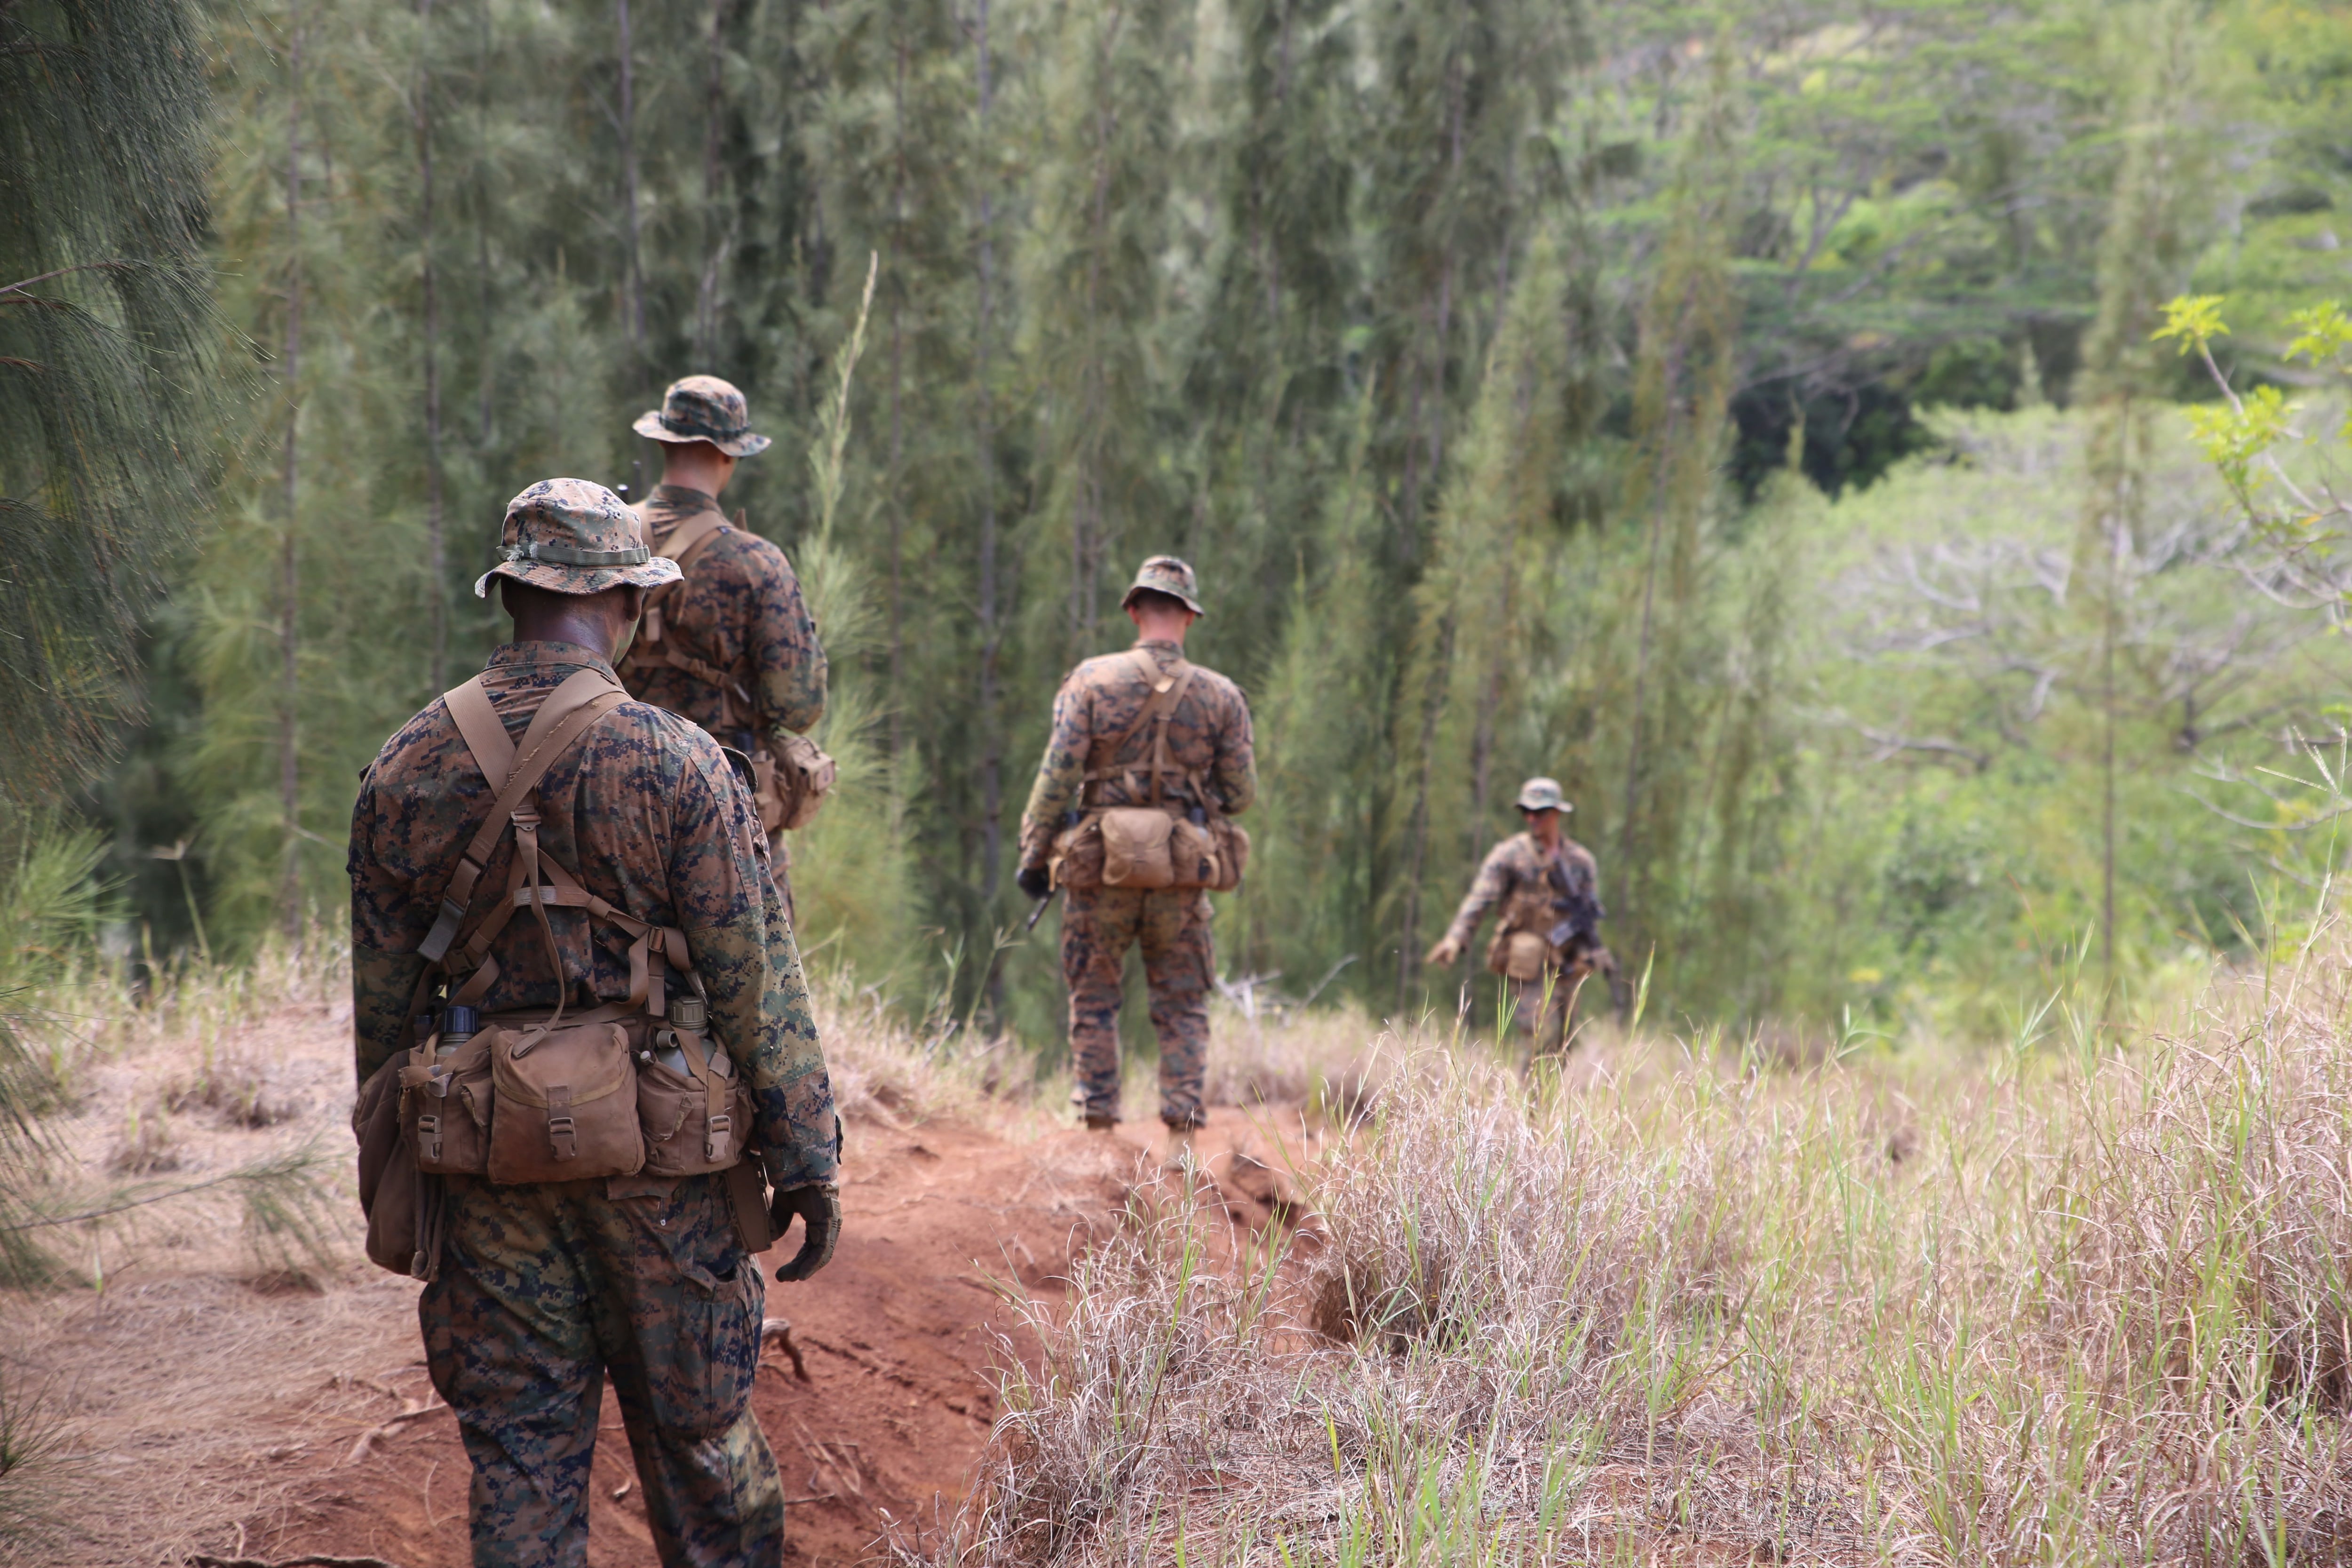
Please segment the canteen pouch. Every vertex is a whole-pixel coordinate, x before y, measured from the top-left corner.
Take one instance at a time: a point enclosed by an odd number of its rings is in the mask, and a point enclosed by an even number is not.
[[[1058,834],[1053,842],[1048,867],[1052,886],[1082,891],[1092,890],[1104,885],[1105,847],[1099,818],[1090,813],[1081,823]]]
[[[1215,837],[1211,826],[1195,824],[1186,817],[1173,820],[1170,831],[1170,856],[1173,876],[1172,886],[1181,889],[1214,889],[1223,886],[1222,867]]]
[[[835,760],[805,736],[787,733],[776,743],[781,754],[771,756],[769,774],[761,788],[775,796],[778,815],[776,822],[767,823],[767,806],[761,808],[762,822],[771,828],[799,829],[812,822],[835,785],[838,769]]]
[[[1169,888],[1176,881],[1171,856],[1171,841],[1173,820],[1166,811],[1156,807],[1112,807],[1101,813],[1103,863],[1101,877],[1103,886],[1149,890]]]
[[[361,1088],[354,1105],[352,1122],[359,1142],[358,1174],[359,1197],[366,1225],[364,1247],[368,1259],[389,1271],[409,1276],[418,1250],[418,1178],[412,1149],[403,1135],[399,1079],[408,1055],[403,1052],[387,1060]]]
[[[1237,890],[1244,875],[1251,846],[1248,831],[1221,815],[1212,819],[1209,829],[1216,842],[1219,879],[1209,885],[1210,890],[1223,892]]]
[[[782,826],[786,814],[784,803],[778,791],[777,768],[773,756],[764,749],[751,753],[756,814],[763,830],[772,834]]]
[[[446,1062],[436,1061],[431,1042],[403,1058],[400,1074],[403,1127],[419,1170],[436,1174],[483,1174],[488,1171],[493,1094],[491,1065],[487,1036],[477,1035],[459,1047]]]
[[[498,1026],[476,1037],[488,1043],[495,1100],[487,1164],[489,1180],[504,1184],[571,1181],[639,1173],[646,1153],[638,1119],[636,1076],[628,1027],[618,1022],[566,1026],[550,1032],[542,1026]]]
[[[655,1056],[639,1061],[636,1083],[637,1113],[646,1146],[643,1174],[662,1177],[694,1175],[729,1169],[740,1162],[745,1153],[751,1120],[749,1092],[724,1049],[712,1053],[702,1078],[676,1070]],[[663,1052],[674,1033],[689,1065],[700,1059],[708,1036],[656,1026],[650,1052]]]
[[[1511,979],[1525,982],[1541,980],[1551,960],[1552,948],[1540,933],[1519,930],[1510,933],[1503,953],[1503,973]]]

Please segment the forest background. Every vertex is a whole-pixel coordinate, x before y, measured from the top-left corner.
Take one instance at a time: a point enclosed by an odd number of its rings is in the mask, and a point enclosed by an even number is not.
[[[1606,3],[1586,0],[246,0],[183,11],[79,0],[0,0],[15,56],[147,31],[149,111],[183,163],[173,284],[215,313],[184,342],[140,327],[140,274],[91,270],[40,285],[61,306],[0,312],[0,420],[39,422],[31,341],[79,309],[142,346],[168,421],[115,412],[154,469],[76,512],[32,443],[0,442],[12,551],[71,576],[58,519],[170,514],[142,569],[163,592],[135,637],[91,635],[9,698],[15,724],[68,672],[92,725],[60,733],[100,771],[72,808],[103,832],[96,874],[133,946],[230,952],[338,910],[356,775],[395,724],[478,665],[504,622],[472,594],[509,495],[556,473],[645,489],[659,458],[628,426],[678,374],[731,378],[776,444],[726,496],[796,562],[833,658],[840,795],[794,849],[803,950],[911,1011],[982,1019],[1051,1050],[1061,1007],[1049,923],[1022,941],[1012,837],[1061,673],[1128,640],[1118,594],[1146,553],[1191,559],[1209,605],[1192,650],[1250,693],[1263,779],[1249,886],[1219,906],[1220,966],[1383,1013],[1451,1008],[1466,974],[1419,966],[1527,773],[1559,775],[1602,869],[1608,939],[1672,1019],[1834,1035],[1996,1032],[2056,979],[2134,995],[2280,934],[2336,861],[2326,758],[2343,744],[2341,596],[2278,566],[2189,443],[2181,405],[2214,395],[2200,367],[2148,339],[2180,290],[2231,296],[2225,367],[2246,386],[2308,384],[2282,356],[2290,310],[2346,290],[2352,171],[2352,6],[2262,0]],[[835,508],[814,465],[872,261],[876,279]],[[12,844],[56,826],[23,768],[6,800]]]

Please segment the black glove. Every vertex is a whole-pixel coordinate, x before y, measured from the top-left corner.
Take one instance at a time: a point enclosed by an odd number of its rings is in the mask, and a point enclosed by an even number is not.
[[[1016,874],[1016,885],[1024,895],[1033,900],[1042,900],[1049,896],[1052,887],[1049,872],[1045,866],[1023,867]]]
[[[824,1268],[833,1257],[841,1226],[842,1215],[838,1188],[831,1184],[810,1184],[773,1194],[771,1204],[773,1230],[779,1241],[784,1237],[795,1215],[803,1222],[803,1241],[797,1253],[774,1276],[781,1282],[804,1281]]]

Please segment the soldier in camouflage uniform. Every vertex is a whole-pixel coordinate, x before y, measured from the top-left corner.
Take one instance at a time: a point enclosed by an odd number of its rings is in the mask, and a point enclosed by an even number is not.
[[[1502,911],[1486,958],[1488,970],[1502,978],[1509,1024],[1527,1037],[1535,1057],[1561,1051],[1569,1017],[1584,980],[1598,973],[1613,987],[1617,963],[1597,935],[1597,922],[1605,916],[1598,892],[1597,864],[1588,849],[1561,834],[1559,819],[1570,809],[1555,780],[1539,777],[1528,780],[1516,801],[1527,829],[1497,844],[1488,854],[1444,936],[1429,951],[1425,961],[1433,967],[1448,967],[1458,960],[1486,912],[1499,905]]]
[[[454,1409],[474,1468],[470,1513],[477,1564],[584,1564],[590,1475],[604,1377],[612,1377],[664,1564],[778,1563],[785,1494],[749,1402],[762,1323],[763,1281],[740,1242],[723,1174],[500,1185],[480,1177],[443,1176],[446,1238],[418,1309],[433,1384]],[[659,708],[625,701],[554,763],[536,789],[542,847],[597,895],[638,920],[683,930],[716,1034],[752,1089],[755,1132],[779,1234],[794,1214],[807,1226],[803,1251],[779,1278],[805,1278],[828,1259],[838,1227],[839,1124],[793,942],[746,788],[708,733]],[[436,700],[389,740],[363,777],[350,839],[355,1064],[361,1082],[412,1041],[409,1014],[427,962],[418,953],[451,872],[499,791],[474,760],[444,700]],[[503,561],[476,586],[499,576],[517,638],[491,653],[482,683],[510,736],[520,738],[546,695],[582,668],[608,668],[648,588],[677,578],[674,563],[648,557],[625,503],[600,486],[562,479],[531,486],[509,506]],[[548,910],[576,1007],[628,998],[632,988],[627,952],[579,909]],[[499,968],[482,1011],[552,1008],[564,985],[533,922],[514,920],[489,950]],[[503,890],[517,842],[508,834],[478,885]],[[467,929],[488,911],[478,898]]]
[[[643,415],[632,428],[665,446],[665,469],[660,484],[636,509],[650,549],[679,559],[684,580],[650,596],[646,622],[618,671],[632,696],[692,720],[723,742],[744,752],[782,755],[785,735],[807,732],[824,716],[828,665],[792,564],[778,545],[723,520],[718,501],[740,459],[765,450],[771,438],[750,431],[746,401],[735,385],[716,377],[692,374],[668,386],[661,408]],[[780,829],[771,839],[774,870],[789,901],[788,853]],[[670,549],[673,539],[707,514],[719,525],[682,551]]]
[[[1126,951],[1140,945],[1160,1058],[1162,1121],[1182,1141],[1202,1123],[1208,997],[1213,979],[1210,899],[1203,889],[1140,889],[1069,887],[1062,924],[1062,959],[1069,997],[1070,1043],[1078,1083],[1074,1096],[1089,1127],[1106,1131],[1118,1121],[1121,1080],[1117,1029]],[[1147,561],[1122,602],[1139,634],[1132,650],[1087,660],[1066,676],[1055,700],[1052,731],[1022,821],[1018,884],[1033,899],[1050,893],[1048,868],[1057,833],[1084,808],[1145,805],[1136,770],[1150,763],[1153,737],[1139,731],[1111,758],[1094,758],[1097,743],[1113,742],[1134,726],[1155,688],[1181,660],[1185,633],[1202,612],[1191,567],[1162,555]],[[1183,773],[1182,792],[1198,787],[1215,798],[1192,804],[1234,816],[1253,804],[1255,784],[1251,718],[1242,691],[1225,677],[1197,667],[1165,729],[1170,773]]]

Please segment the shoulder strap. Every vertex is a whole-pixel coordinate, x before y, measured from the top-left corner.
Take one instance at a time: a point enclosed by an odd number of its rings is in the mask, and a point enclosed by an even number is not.
[[[544,700],[519,746],[508,743],[504,782],[489,811],[450,877],[435,925],[417,951],[430,962],[439,963],[454,940],[493,848],[548,769],[610,710],[626,700],[626,691],[598,669],[577,670]],[[504,733],[478,676],[443,699],[487,779],[500,776],[491,771]],[[488,729],[480,722],[486,710],[492,721]]]
[[[691,558],[721,529],[729,525],[729,520],[715,506],[710,510],[696,514],[676,525],[656,554],[680,563],[682,571]]]
[[[1105,759],[1106,764],[1112,760],[1165,709],[1172,709],[1175,699],[1188,683],[1193,668],[1180,658],[1175,669],[1163,675],[1150,655],[1139,647],[1130,650],[1141,668],[1144,678],[1153,692],[1133,722],[1112,742]]]

